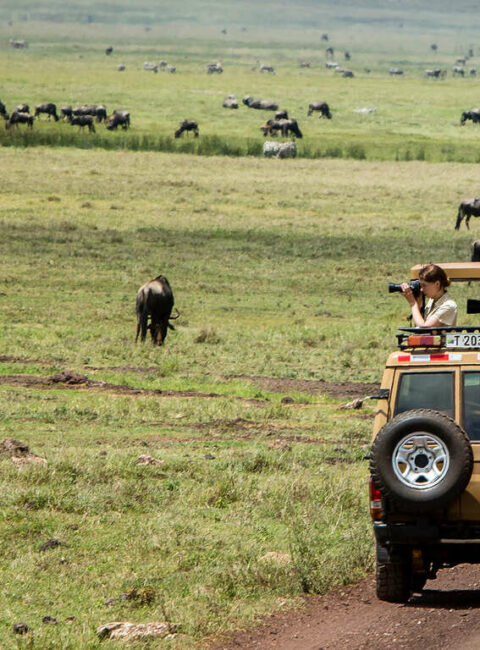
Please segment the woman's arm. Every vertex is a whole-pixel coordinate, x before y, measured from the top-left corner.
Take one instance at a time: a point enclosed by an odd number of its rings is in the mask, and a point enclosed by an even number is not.
[[[435,316],[426,320],[423,317],[420,310],[420,306],[422,302],[422,295],[415,297],[412,291],[407,283],[402,283],[402,293],[410,304],[413,321],[416,327],[432,327],[441,326],[442,324]]]

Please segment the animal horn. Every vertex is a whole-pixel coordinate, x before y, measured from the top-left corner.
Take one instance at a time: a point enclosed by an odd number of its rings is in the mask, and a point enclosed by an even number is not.
[[[171,315],[169,318],[169,320],[174,320],[179,318],[180,314],[181,313],[179,313],[177,308],[175,308],[176,310],[176,315],[174,316]]]

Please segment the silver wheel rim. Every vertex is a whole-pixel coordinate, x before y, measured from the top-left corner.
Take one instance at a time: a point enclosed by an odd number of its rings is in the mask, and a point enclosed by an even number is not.
[[[404,437],[396,446],[392,458],[392,463],[395,475],[401,483],[416,490],[430,489],[442,481],[449,469],[450,455],[445,443],[435,435],[423,432],[415,432]]]

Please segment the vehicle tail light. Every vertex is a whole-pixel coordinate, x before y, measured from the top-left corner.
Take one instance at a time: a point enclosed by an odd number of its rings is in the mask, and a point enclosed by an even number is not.
[[[441,336],[437,335],[412,335],[408,337],[408,347],[425,347],[434,346],[441,347]]]
[[[370,479],[369,487],[370,499],[370,513],[372,520],[377,521],[381,519],[382,515],[382,498],[380,490],[376,486],[373,480],[374,479]]]

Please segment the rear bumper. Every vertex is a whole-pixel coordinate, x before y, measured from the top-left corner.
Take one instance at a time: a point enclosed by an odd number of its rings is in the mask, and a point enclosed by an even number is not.
[[[456,522],[445,524],[439,524],[423,519],[412,522],[402,522],[396,523],[374,522],[373,526],[376,540],[380,546],[387,546],[391,544],[425,545],[476,545],[480,546],[480,523],[472,522]]]

